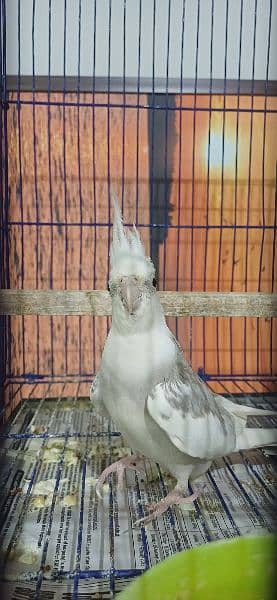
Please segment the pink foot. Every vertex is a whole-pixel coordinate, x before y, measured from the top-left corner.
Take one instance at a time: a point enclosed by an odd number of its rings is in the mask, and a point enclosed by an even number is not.
[[[97,482],[95,489],[98,496],[102,499],[101,491],[106,480],[109,475],[116,472],[118,478],[117,483],[119,489],[123,489],[124,474],[126,469],[128,469],[136,471],[141,472],[137,465],[137,464],[143,460],[142,457],[135,455],[130,455],[119,460],[113,463],[106,468],[101,474]]]
[[[197,491],[189,496],[184,496],[178,489],[174,488],[170,493],[159,502],[151,506],[151,510],[150,514],[136,521],[134,524],[135,527],[143,525],[144,526],[150,523],[154,519],[158,517],[164,513],[170,507],[174,505],[178,505],[195,501],[201,492]]]

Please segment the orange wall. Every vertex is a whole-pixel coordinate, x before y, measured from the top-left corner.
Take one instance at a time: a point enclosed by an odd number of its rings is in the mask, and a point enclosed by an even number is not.
[[[176,97],[176,105],[191,110],[175,111],[175,140],[170,201],[172,205],[171,223],[183,225],[189,228],[170,228],[164,247],[160,247],[160,288],[174,290],[177,286],[177,269],[180,290],[213,290],[258,291],[260,260],[261,262],[260,291],[272,291],[273,230],[250,229],[247,237],[246,229],[191,229],[190,225],[245,225],[274,224],[275,165],[277,128],[275,114],[262,112],[250,113],[251,98],[240,97],[240,108],[246,112],[222,112],[202,110],[193,111],[194,96]],[[108,160],[107,107],[70,107],[52,106],[50,110],[44,106],[21,105],[20,114],[14,104],[8,112],[10,201],[9,220],[19,222],[67,222],[67,226],[17,225],[10,226],[10,287],[49,289],[51,278],[54,289],[75,289],[106,288],[109,227],[82,227],[82,249],[80,248],[81,228],[71,223],[108,222]],[[15,375],[27,372],[53,373],[89,373],[97,369],[107,330],[107,318],[71,317],[12,317],[12,368]],[[246,319],[185,318],[178,321],[178,336],[195,369],[202,366],[211,373],[269,372],[272,365],[269,349],[277,338],[272,323],[266,319]],[[121,198],[123,159],[124,163],[124,215],[127,222],[136,220],[136,182],[138,177],[139,210],[138,219],[140,223],[149,223],[149,155],[147,110],[110,108],[110,180],[113,188]],[[207,151],[209,119],[212,133],[210,175],[207,179]],[[218,154],[222,151],[221,140],[223,126],[225,133],[225,161],[223,178]],[[197,96],[196,108],[209,108],[209,96]],[[212,96],[212,109],[223,108],[223,96]],[[237,109],[237,97],[225,97],[225,107]],[[140,228],[144,242],[149,250],[149,229]],[[265,98],[254,98],[254,107],[264,110]],[[238,151],[237,176],[235,171],[236,131],[238,127]],[[107,103],[107,95],[96,94],[96,103]],[[109,102],[121,104],[122,96],[112,94]],[[276,109],[276,99],[268,98],[267,109]],[[91,102],[91,94],[80,94],[80,102]],[[51,101],[62,102],[62,94],[51,94]],[[136,104],[137,96],[127,95],[127,104]],[[140,105],[147,105],[147,96],[140,95]],[[76,94],[67,94],[67,101],[76,101]],[[170,326],[176,331],[176,319],[169,319]],[[46,100],[46,94],[36,94],[36,100]],[[125,122],[125,150],[123,158],[123,126]],[[24,93],[20,99],[31,100],[31,94]],[[36,174],[34,158],[34,135],[37,161]],[[248,159],[252,129],[251,164]],[[137,145],[137,127],[139,117],[139,141]]]

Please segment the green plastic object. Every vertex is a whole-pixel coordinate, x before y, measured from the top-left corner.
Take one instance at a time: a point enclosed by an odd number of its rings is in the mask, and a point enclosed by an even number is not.
[[[190,550],[185,550],[162,562],[139,577],[118,596],[118,600],[253,600],[272,600],[277,597],[276,574],[277,535],[269,535],[250,537],[236,538],[231,540],[208,543]]]

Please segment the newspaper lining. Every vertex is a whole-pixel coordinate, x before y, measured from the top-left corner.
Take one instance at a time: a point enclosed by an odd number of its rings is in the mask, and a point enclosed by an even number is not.
[[[63,593],[62,582],[78,570],[92,576],[93,585],[109,592],[109,573],[113,570],[138,572],[154,565],[176,552],[213,540],[273,531],[275,527],[274,502],[276,495],[276,473],[271,463],[258,451],[246,453],[246,461],[238,453],[225,460],[217,460],[210,474],[203,476],[197,485],[203,486],[203,492],[196,506],[190,505],[189,510],[173,509],[149,525],[144,531],[134,527],[134,522],[149,510],[149,505],[163,497],[163,485],[169,490],[175,483],[167,473],[161,474],[156,464],[145,461],[145,475],[127,471],[124,491],[117,491],[115,477],[105,488],[102,501],[95,493],[95,484],[100,473],[110,462],[131,451],[124,443],[121,435],[110,435],[107,423],[93,414],[88,399],[81,399],[73,406],[71,398],[59,402],[47,401],[41,404],[27,401],[15,419],[10,432],[22,435],[32,432],[33,438],[6,439],[2,447],[1,489],[3,494],[1,543],[4,580],[6,587],[12,598],[16,598],[16,589],[32,589],[39,570],[43,571],[42,589],[49,585],[59,599]],[[117,586],[124,587],[125,581],[118,573]],[[80,580],[80,589],[86,588],[87,582]],[[67,590],[73,585],[68,581]],[[45,439],[45,433],[52,435]],[[95,437],[101,431],[103,435]]]

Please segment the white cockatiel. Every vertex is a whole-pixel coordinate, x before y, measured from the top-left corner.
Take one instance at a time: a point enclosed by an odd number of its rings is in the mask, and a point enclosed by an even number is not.
[[[109,287],[112,300],[112,324],[103,351],[101,367],[91,387],[91,398],[96,410],[111,417],[136,454],[121,459],[105,469],[99,479],[97,490],[99,494],[108,475],[113,472],[118,473],[118,484],[122,487],[125,468],[136,469],[143,456],[158,462],[176,478],[178,484],[164,499],[153,507],[150,515],[142,520],[145,524],[164,512],[171,505],[194,500],[198,493],[188,496],[188,483],[206,472],[214,459],[229,454],[233,451],[269,445],[277,442],[277,429],[247,428],[247,415],[266,415],[270,412],[238,405],[211,391],[184,359],[181,348],[166,324],[155,285],[155,270],[150,258],[146,257],[137,229],[124,230],[122,218],[117,204],[114,200],[114,213],[113,236],[110,255],[110,274]]]

